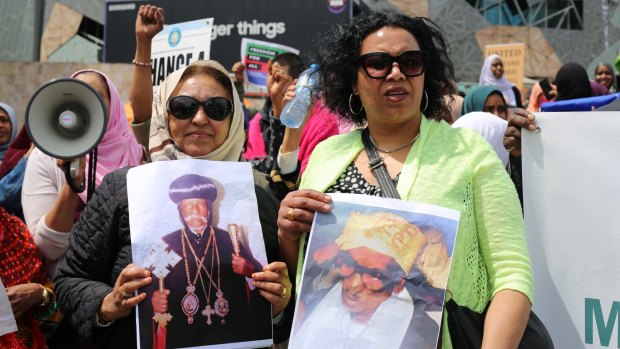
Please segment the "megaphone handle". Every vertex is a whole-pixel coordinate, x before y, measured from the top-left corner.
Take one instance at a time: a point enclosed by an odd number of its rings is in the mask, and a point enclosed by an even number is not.
[[[75,159],[70,162],[70,176],[73,180],[74,179],[77,177],[79,168],[79,159]]]
[[[80,193],[85,190],[85,186],[83,180],[79,187],[76,187],[74,181],[74,177],[76,177],[79,169],[79,159],[75,159],[70,162],[65,163],[65,167],[64,169],[66,182],[75,193]]]

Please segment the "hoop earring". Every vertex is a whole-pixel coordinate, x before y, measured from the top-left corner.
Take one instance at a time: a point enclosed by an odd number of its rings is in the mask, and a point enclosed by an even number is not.
[[[426,91],[424,89],[425,101],[425,106],[423,110],[421,111],[424,112],[425,112],[428,106],[428,95]]]
[[[359,115],[364,108],[362,104],[361,107],[357,112],[355,112],[353,110],[352,105],[352,101],[353,93],[351,93],[349,99],[349,106],[350,112],[354,115]]]

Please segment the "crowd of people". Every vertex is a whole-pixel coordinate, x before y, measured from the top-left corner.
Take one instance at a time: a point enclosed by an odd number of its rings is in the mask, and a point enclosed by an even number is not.
[[[179,264],[170,275],[183,281],[186,274],[211,278],[217,242],[217,266],[234,265],[220,273],[237,281],[217,288],[237,304],[249,297],[272,309],[271,323],[245,317],[246,309],[238,308],[219,316],[237,327],[272,330],[275,344],[288,342],[308,239],[316,212],[330,213],[331,193],[387,196],[449,208],[462,213],[445,293],[456,303],[485,316],[482,348],[517,348],[526,327],[533,298],[533,280],[523,225],[520,163],[522,130],[537,131],[534,113],[545,103],[609,94],[617,91],[615,70],[608,62],[597,65],[591,82],[585,69],[575,62],[563,65],[545,92],[540,84],[534,85],[528,98],[505,77],[502,56],[490,55],[483,63],[478,86],[459,97],[454,70],[442,29],[430,20],[386,11],[367,11],[327,33],[313,62],[318,64],[319,85],[301,128],[288,128],[279,121],[284,106],[295,97],[295,81],[310,62],[293,53],[282,53],[269,62],[266,85],[269,96],[260,110],[249,110],[243,103],[243,62],[233,65],[233,76],[217,61],[197,61],[170,74],[153,94],[151,84],[151,41],[164,27],[164,9],[142,4],[136,19],[136,51],[130,96],[134,119],[128,124],[118,90],[103,71],[79,70],[70,76],[91,86],[102,97],[109,120],[98,149],[94,196],[76,192],[89,173],[89,154],[80,158],[77,176],[69,184],[63,172],[66,161],[53,158],[33,145],[10,103],[0,103],[0,348],[134,348],[137,342],[135,314],[138,305],[145,319],[170,312],[177,318],[185,317],[173,304],[185,303],[184,292],[159,288],[153,271],[132,263],[127,186],[127,170],[150,162],[192,159],[251,163],[261,227],[269,264],[261,267],[244,248],[231,260],[232,246],[212,220],[217,188],[208,177],[194,178],[198,185],[176,182],[169,187],[171,200],[178,206],[182,228],[162,238],[170,250],[206,251],[204,255]],[[152,335],[140,341],[144,347],[160,348],[162,327],[179,347],[194,346],[193,337],[208,336],[212,345],[232,341],[216,328],[197,322],[190,333],[171,324],[167,329],[153,317]],[[355,257],[360,248],[370,251],[397,272],[406,276],[412,265],[385,251],[372,251],[372,246],[341,247],[351,268],[368,263]],[[459,341],[445,317],[436,329],[440,339],[423,334],[425,347],[454,348]],[[363,283],[355,285],[375,298],[379,291],[385,300],[402,291],[402,287],[370,289]],[[377,303],[354,318],[363,329],[378,307]],[[351,288],[359,272],[353,268],[341,279]],[[376,177],[373,167],[384,167],[389,186]],[[320,334],[305,333],[304,345],[314,348],[312,339]],[[251,279],[256,290],[245,292],[246,279]],[[396,340],[393,347],[410,347],[410,342]],[[204,221],[192,222],[190,214],[204,215]],[[183,309],[189,320],[198,310]],[[317,338],[317,343],[330,343],[330,338]],[[381,155],[377,166],[374,153]],[[312,315],[319,322],[322,314]]]

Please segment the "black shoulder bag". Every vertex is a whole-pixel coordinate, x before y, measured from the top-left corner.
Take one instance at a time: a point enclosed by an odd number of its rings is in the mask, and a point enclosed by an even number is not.
[[[459,306],[452,298],[444,303],[447,311],[447,321],[453,348],[458,349],[478,349],[482,347],[482,342],[485,318],[488,308],[482,313],[478,313],[464,306]],[[379,156],[375,147],[370,140],[368,127],[362,131],[362,140],[369,159],[369,165],[383,193],[383,197],[401,199],[390,177],[384,164],[383,159]],[[554,347],[551,337],[543,323],[532,310],[530,314],[524,334],[518,347],[520,349],[553,349]]]
[[[401,199],[388,173],[382,158],[378,154],[374,144],[371,142],[368,128],[362,129],[362,140],[369,159],[369,166],[378,182],[379,186],[382,191],[383,197]]]

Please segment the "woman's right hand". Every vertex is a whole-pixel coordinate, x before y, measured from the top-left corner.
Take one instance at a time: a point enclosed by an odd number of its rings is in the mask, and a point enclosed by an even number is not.
[[[331,200],[330,196],[318,191],[309,189],[303,189],[288,193],[286,197],[282,200],[278,214],[278,218],[277,223],[279,228],[278,237],[290,240],[298,240],[302,233],[310,231],[314,217],[315,211],[326,213],[330,212],[332,208],[330,204]]]
[[[504,134],[503,143],[505,148],[513,157],[521,157],[521,128],[524,128],[529,131],[535,132],[539,131],[535,121],[535,115],[524,109],[516,108],[508,120],[508,126]]]
[[[27,283],[6,288],[6,292],[15,318],[20,320],[24,313],[38,305],[43,301],[43,290],[40,284],[34,283]]]
[[[150,43],[154,36],[163,30],[164,22],[164,12],[163,8],[150,5],[141,5],[136,18],[135,29],[136,38],[139,42],[142,39]]]
[[[98,310],[98,316],[101,321],[109,322],[129,316],[133,308],[147,297],[146,293],[140,293],[134,296],[134,292],[140,288],[150,284],[152,282],[151,271],[130,264],[123,269],[117,279],[112,292],[106,295]]]

